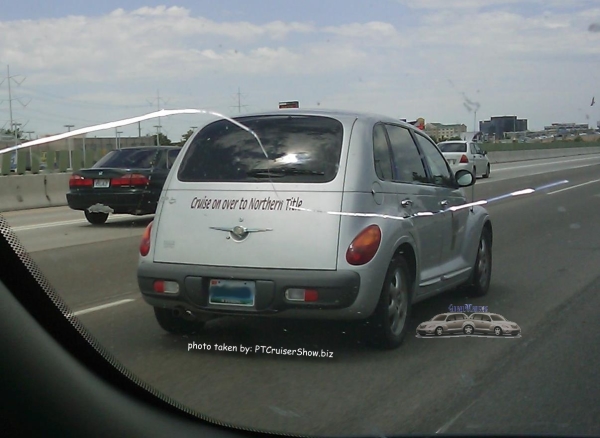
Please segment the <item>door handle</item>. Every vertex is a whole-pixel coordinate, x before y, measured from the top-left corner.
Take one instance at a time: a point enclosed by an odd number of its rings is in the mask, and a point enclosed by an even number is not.
[[[413,201],[409,199],[405,199],[401,201],[401,206],[407,208],[405,207],[410,207],[413,203]]]
[[[448,202],[447,200],[443,200],[440,202],[441,206],[446,207],[448,206]]]

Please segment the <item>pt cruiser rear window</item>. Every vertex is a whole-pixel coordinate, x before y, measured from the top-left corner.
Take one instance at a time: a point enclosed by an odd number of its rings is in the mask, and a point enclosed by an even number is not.
[[[268,159],[253,135],[227,120],[219,120],[208,125],[195,136],[183,159],[178,172],[178,180],[185,182],[282,182],[325,183],[334,179],[338,171],[343,139],[343,125],[333,118],[315,116],[260,116],[256,117],[240,117],[235,120],[252,130],[260,139],[268,155]]]

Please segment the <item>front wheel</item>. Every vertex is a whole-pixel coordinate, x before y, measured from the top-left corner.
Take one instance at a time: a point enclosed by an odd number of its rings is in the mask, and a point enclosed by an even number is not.
[[[464,326],[463,331],[465,335],[472,335],[474,333],[474,329],[473,326],[469,325],[465,325],[467,326]]]
[[[154,307],[155,316],[158,323],[165,331],[175,334],[191,334],[199,332],[204,326],[205,322],[198,320],[187,320],[181,317],[174,315],[172,310],[163,308]]]
[[[370,332],[370,342],[378,347],[386,349],[393,349],[400,346],[406,334],[410,317],[412,289],[412,284],[407,263],[402,257],[398,256],[392,259],[388,268],[378,304],[369,322]]]
[[[443,329],[442,327],[438,327],[437,329],[436,327],[435,334],[438,336],[442,336],[443,334]]]
[[[479,297],[484,296],[488,293],[491,281],[492,259],[492,242],[491,233],[488,228],[484,228],[479,240],[478,251],[476,261],[473,268],[473,272],[470,280],[467,286],[468,292],[471,296]]]
[[[495,327],[494,332],[495,335],[497,336],[501,336],[502,334],[502,329],[499,327]]]
[[[108,213],[94,212],[90,212],[86,210],[84,212],[86,218],[88,222],[94,225],[99,225],[103,224],[107,221],[108,217]]]

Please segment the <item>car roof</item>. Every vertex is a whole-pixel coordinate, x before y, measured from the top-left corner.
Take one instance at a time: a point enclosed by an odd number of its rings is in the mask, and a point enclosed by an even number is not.
[[[347,118],[355,118],[374,122],[379,121],[388,123],[392,123],[404,126],[427,135],[425,132],[419,130],[415,126],[400,119],[395,118],[377,113],[345,110],[327,109],[280,109],[282,110],[277,110],[249,113],[232,117],[235,120],[248,117],[273,116],[291,115],[302,116],[318,116],[329,117],[338,119]]]
[[[461,140],[448,140],[440,142],[437,144],[452,143],[462,143],[466,144],[468,143],[472,143],[471,141]]]
[[[165,149],[181,149],[181,147],[180,146],[168,145],[160,145],[158,146],[142,146],[126,147],[119,149],[113,149],[113,151],[135,150],[144,150]]]

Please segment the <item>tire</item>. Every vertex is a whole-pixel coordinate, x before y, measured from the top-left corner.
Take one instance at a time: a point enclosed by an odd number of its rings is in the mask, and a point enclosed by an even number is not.
[[[486,172],[483,176],[483,178],[489,178],[491,171],[490,163],[489,165],[488,163]]]
[[[496,327],[495,326],[494,331],[495,336],[502,336],[503,333],[501,328],[500,327]]]
[[[479,297],[484,296],[488,293],[491,281],[492,261],[492,255],[491,232],[486,228],[484,228],[480,237],[479,241],[477,257],[473,268],[473,272],[467,286],[467,292],[470,296]]]
[[[157,321],[161,328],[170,333],[175,334],[192,334],[201,331],[205,323],[204,321],[191,321],[174,315],[171,309],[160,308],[154,307],[155,316]]]
[[[388,349],[394,349],[400,346],[407,332],[410,319],[412,291],[413,285],[410,276],[408,266],[402,256],[397,256],[390,262],[377,306],[368,323],[369,331],[369,343],[379,348]]]
[[[466,335],[473,335],[474,333],[474,327],[471,325],[465,325],[463,328],[463,333]]]
[[[99,225],[103,224],[107,221],[108,217],[108,213],[100,213],[98,212],[92,213],[85,210],[84,213],[86,218],[89,223],[95,225]]]
[[[442,336],[443,334],[443,328],[441,327],[437,327],[435,331],[436,336]]]

